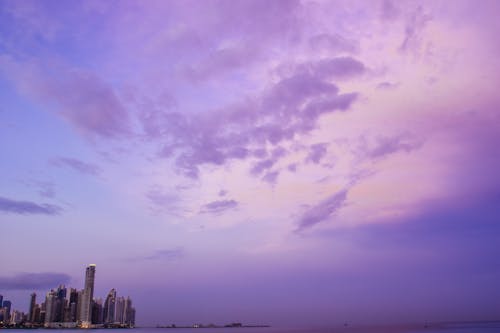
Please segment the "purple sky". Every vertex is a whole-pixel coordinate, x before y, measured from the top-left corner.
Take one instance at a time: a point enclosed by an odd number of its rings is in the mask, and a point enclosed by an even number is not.
[[[134,299],[139,324],[243,321],[275,324],[326,325],[342,322],[392,322],[500,318],[500,38],[500,1],[290,1],[286,0],[154,1],[0,1],[0,294],[13,301],[15,308],[27,310],[30,291],[42,293],[60,283],[81,288],[86,264],[97,263],[96,294],[103,296],[113,287]]]

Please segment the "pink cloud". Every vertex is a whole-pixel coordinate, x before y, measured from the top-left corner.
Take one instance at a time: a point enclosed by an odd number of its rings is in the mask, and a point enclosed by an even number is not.
[[[230,159],[245,159],[249,157],[262,156],[254,166],[252,173],[257,174],[273,166],[284,153],[277,145],[282,142],[293,139],[296,135],[307,133],[314,129],[320,116],[328,113],[347,110],[357,98],[357,93],[340,94],[337,86],[323,79],[324,76],[345,76],[360,75],[364,70],[364,66],[354,59],[336,58],[329,62],[325,62],[332,72],[319,71],[316,67],[312,73],[305,73],[301,70],[280,80],[257,96],[246,100],[244,104],[238,104],[214,111],[217,116],[203,114],[198,116],[188,116],[173,112],[157,112],[151,117],[141,119],[145,130],[151,137],[164,144],[160,154],[164,157],[174,157],[176,166],[186,175],[194,178],[198,177],[199,166],[206,164],[221,165]],[[276,148],[269,158],[251,152],[263,148],[267,143]]]

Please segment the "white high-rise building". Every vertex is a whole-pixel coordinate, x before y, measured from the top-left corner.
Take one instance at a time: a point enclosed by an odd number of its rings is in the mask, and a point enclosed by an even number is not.
[[[116,293],[115,288],[111,289],[105,301],[104,306],[103,313],[104,313],[103,317],[104,323],[109,324],[113,324],[115,321],[116,296]]]
[[[116,301],[115,320],[116,323],[124,324],[125,320],[124,316],[125,304],[125,298],[123,297],[118,297]]]
[[[45,325],[47,325],[52,322],[54,321],[56,309],[56,292],[52,289],[51,291],[47,293],[45,300],[45,305],[46,309],[45,316]]]
[[[95,274],[96,264],[91,264],[86,268],[85,283],[84,289],[82,295],[82,301],[80,305],[80,317],[79,319],[81,327],[87,328],[91,326],[92,304],[93,299],[94,285]]]

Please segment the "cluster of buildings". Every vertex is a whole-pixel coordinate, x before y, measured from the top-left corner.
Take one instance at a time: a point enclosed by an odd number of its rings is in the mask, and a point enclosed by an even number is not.
[[[63,284],[56,289],[53,289],[46,294],[45,299],[42,303],[37,304],[37,293],[32,293],[30,299],[29,312],[25,313],[15,310],[11,311],[11,301],[4,300],[0,294],[0,327],[35,327],[58,328],[101,328],[133,327],[135,323],[135,309],[132,305],[131,297],[118,297],[115,289],[111,289],[104,301],[100,298],[94,299],[95,265],[90,265],[86,268],[84,289],[66,288]]]
[[[0,323],[4,322],[10,319],[11,315],[11,302],[7,300],[3,300],[3,296],[1,295],[0,295]]]

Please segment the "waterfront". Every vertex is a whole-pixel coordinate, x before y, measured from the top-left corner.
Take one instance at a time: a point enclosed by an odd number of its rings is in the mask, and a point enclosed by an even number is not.
[[[261,327],[221,328],[157,328],[141,327],[129,329],[114,329],[115,331],[121,331],[128,333],[167,333],[171,332],[194,333],[200,333],[200,330],[205,333],[301,333],[493,333],[500,332],[500,321],[495,322],[454,323],[440,324],[432,324],[428,326],[422,325],[388,326],[363,326],[343,327],[319,328],[313,328]],[[61,333],[67,333],[74,332],[76,329],[57,329]],[[16,332],[23,333],[28,333],[33,331],[30,329],[16,329]],[[97,333],[105,329],[96,329],[91,331]]]

